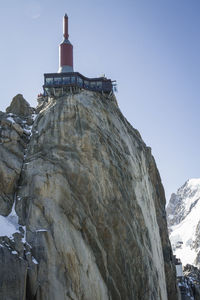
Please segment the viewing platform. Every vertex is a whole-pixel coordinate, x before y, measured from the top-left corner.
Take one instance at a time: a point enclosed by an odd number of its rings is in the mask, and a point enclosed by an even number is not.
[[[92,78],[88,78],[84,76],[77,72],[68,72],[66,73],[52,73],[44,74],[44,83],[43,87],[44,91],[44,95],[53,96],[61,96],[68,93],[78,92],[82,89],[109,94],[112,94],[116,87],[115,82],[116,81],[111,81],[111,79],[107,79],[106,77]]]

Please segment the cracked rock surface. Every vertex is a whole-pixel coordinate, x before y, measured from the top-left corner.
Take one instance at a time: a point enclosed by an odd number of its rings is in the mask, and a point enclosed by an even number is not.
[[[23,97],[22,95],[17,95],[13,100],[10,106],[7,110],[7,113],[0,112],[0,179],[0,215],[6,216],[10,213],[14,200],[14,195],[17,188],[18,183],[23,163],[26,146],[29,140],[30,131],[30,127],[33,123],[32,115],[34,114],[34,109],[30,107],[30,106]]]
[[[79,93],[55,99],[46,99],[37,110],[38,114],[35,120],[30,134],[30,122],[34,112],[31,108],[28,116],[19,116],[21,123],[15,119],[6,127],[7,133],[5,138],[15,136],[8,143],[9,153],[14,153],[12,168],[6,165],[10,159],[4,159],[2,170],[5,174],[1,181],[3,194],[8,198],[0,198],[0,215],[9,218],[13,215],[18,221],[18,231],[10,237],[0,237],[0,279],[5,261],[10,269],[13,260],[13,270],[17,278],[8,274],[0,285],[0,299],[56,300],[119,300],[173,300],[177,300],[176,282],[171,250],[167,230],[165,212],[165,197],[159,174],[149,148],[144,144],[138,131],[134,129],[121,114],[114,96],[109,98],[95,92],[83,91]],[[6,296],[6,287],[10,287],[8,277],[12,285],[19,288],[15,296]],[[8,171],[13,171],[12,184],[9,189],[6,183]],[[17,111],[13,109],[0,117],[8,121],[8,115]],[[6,141],[0,147],[6,147]],[[13,126],[18,127],[19,134]]]

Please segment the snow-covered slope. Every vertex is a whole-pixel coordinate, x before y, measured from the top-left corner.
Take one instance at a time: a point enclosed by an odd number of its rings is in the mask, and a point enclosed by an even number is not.
[[[190,179],[179,189],[176,194],[172,194],[171,198],[167,207],[167,215],[170,238],[172,246],[173,251],[176,256],[181,259],[183,265],[190,264],[200,266],[200,178],[196,179]]]

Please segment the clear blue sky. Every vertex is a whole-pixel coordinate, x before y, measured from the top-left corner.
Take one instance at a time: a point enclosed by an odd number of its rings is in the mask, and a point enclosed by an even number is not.
[[[70,40],[74,46],[74,62],[75,70],[89,77],[94,77],[105,73],[107,77],[117,80],[118,86],[117,98],[122,112],[133,126],[138,129],[147,145],[151,147],[159,169],[166,192],[167,198],[190,177],[200,177],[200,134],[199,130],[200,102],[200,0],[77,0],[1,0],[0,5],[0,93],[1,97],[0,110],[4,111],[13,97],[18,93],[22,93],[32,106],[36,106],[36,96],[42,90],[43,78],[43,73],[54,72],[58,71],[58,45],[62,39],[62,18],[65,12],[69,15]]]

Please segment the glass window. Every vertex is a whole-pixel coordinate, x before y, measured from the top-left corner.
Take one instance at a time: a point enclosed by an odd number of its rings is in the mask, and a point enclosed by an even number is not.
[[[74,84],[75,84],[76,78],[77,77],[73,76],[71,78],[71,83]]]
[[[70,84],[70,77],[63,77],[63,84]]]
[[[46,85],[53,85],[53,78],[47,78],[45,79]]]
[[[89,88],[89,81],[84,81],[84,84],[85,88]]]
[[[62,84],[62,78],[60,77],[54,77],[54,84],[58,85]]]
[[[102,83],[103,82],[100,81],[96,82],[96,84],[98,89],[102,89]]]
[[[90,83],[91,87],[92,88],[96,88],[96,82],[92,82]]]
[[[77,81],[79,86],[82,87],[83,83],[83,80],[79,77],[78,76]]]

